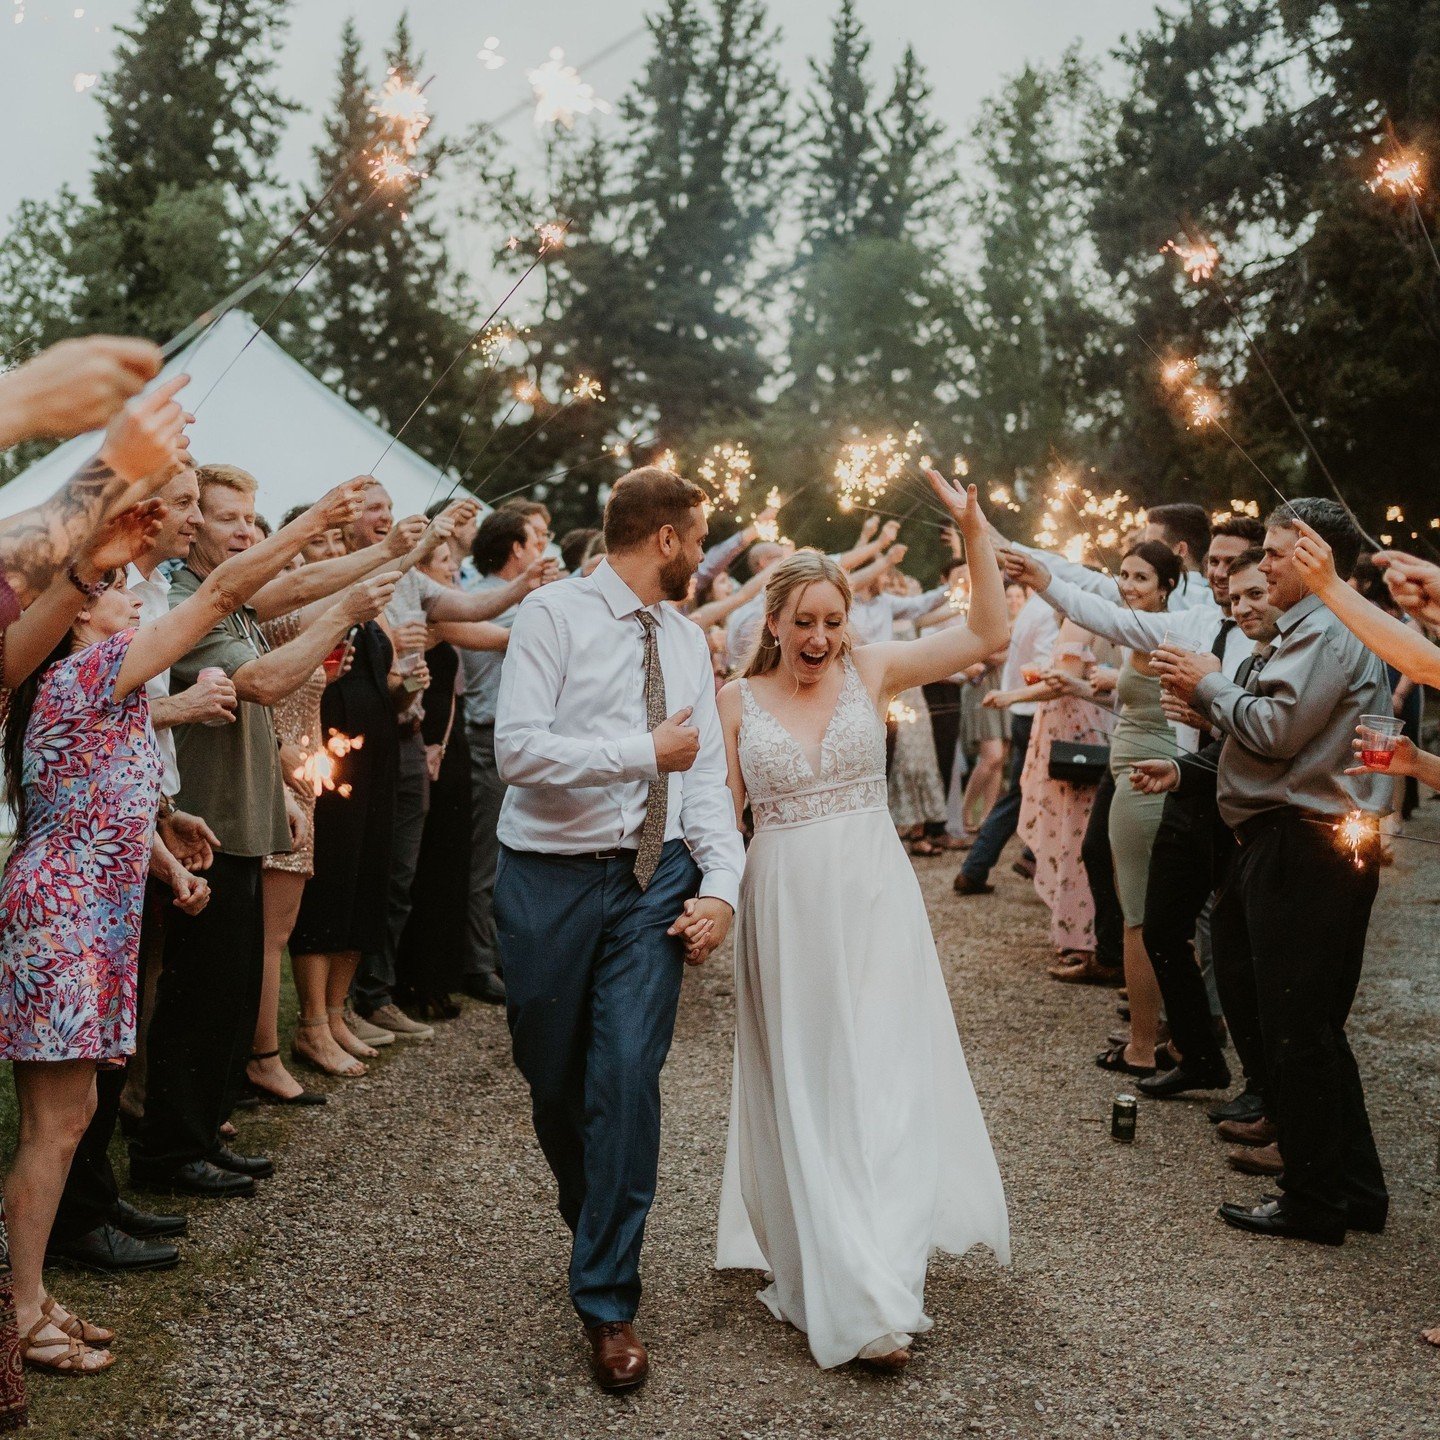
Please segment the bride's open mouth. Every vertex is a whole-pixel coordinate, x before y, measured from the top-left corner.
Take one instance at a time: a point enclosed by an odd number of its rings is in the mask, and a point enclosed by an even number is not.
[[[829,659],[829,648],[817,653],[802,650],[799,654],[799,659],[802,667],[814,673],[818,673]]]

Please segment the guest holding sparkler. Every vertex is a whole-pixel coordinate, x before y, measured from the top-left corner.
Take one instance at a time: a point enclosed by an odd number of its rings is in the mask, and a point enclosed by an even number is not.
[[[185,725],[176,732],[182,805],[205,818],[220,841],[209,876],[213,900],[201,916],[171,918],[152,1022],[145,1114],[131,1153],[131,1178],[142,1187],[212,1197],[251,1193],[254,1175],[271,1173],[269,1160],[236,1154],[223,1144],[219,1130],[239,1093],[258,1011],[264,949],[261,865],[264,856],[288,849],[303,826],[303,815],[281,780],[278,746],[269,707],[302,685],[347,629],[389,596],[393,581],[381,577],[352,588],[292,642],[269,651],[252,608],[237,605],[172,668],[172,687],[184,688],[208,668],[219,667],[233,681],[239,702],[233,726]],[[252,548],[255,479],[235,466],[210,466],[199,469],[201,522],[186,566],[172,578],[172,606],[200,591],[213,570]],[[359,501],[360,487],[349,481],[264,545],[283,564],[319,534],[349,520]],[[302,566],[286,593],[305,578]]]
[[[1267,1068],[1266,1100],[1284,1165],[1280,1197],[1257,1205],[1225,1204],[1219,1211],[1226,1224],[1255,1233],[1340,1245],[1349,1229],[1382,1230],[1389,1198],[1365,1105],[1363,1087],[1343,1028],[1360,978],[1366,933],[1379,879],[1372,847],[1358,841],[1352,855],[1337,846],[1334,825],[1352,812],[1379,809],[1379,777],[1346,774],[1353,736],[1363,714],[1386,714],[1391,697],[1382,665],[1308,587],[1295,555],[1302,520],[1329,544],[1338,577],[1349,576],[1363,540],[1350,515],[1333,500],[1289,500],[1268,518],[1263,565],[1272,602],[1280,612],[1275,652],[1244,689],[1176,647],[1161,647],[1154,659],[1168,690],[1226,733],[1217,783],[1220,810],[1241,841],[1234,868],[1215,909],[1216,941],[1252,956]]]

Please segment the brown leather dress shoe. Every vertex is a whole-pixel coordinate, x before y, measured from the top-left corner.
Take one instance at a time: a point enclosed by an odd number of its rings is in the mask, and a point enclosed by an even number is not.
[[[1270,1144],[1262,1147],[1238,1147],[1228,1152],[1227,1159],[1232,1168],[1243,1173],[1266,1176],[1277,1176],[1283,1173],[1283,1160],[1277,1144]]]
[[[585,1327],[592,1353],[592,1370],[597,1384],[606,1391],[619,1391],[634,1388],[643,1383],[648,1374],[648,1354],[632,1324],[625,1322],[605,1322]]]
[[[1269,1120],[1262,1116],[1255,1121],[1222,1121],[1217,1127],[1217,1136],[1222,1140],[1233,1144],[1260,1147],[1272,1144],[1278,1139],[1278,1130]]]

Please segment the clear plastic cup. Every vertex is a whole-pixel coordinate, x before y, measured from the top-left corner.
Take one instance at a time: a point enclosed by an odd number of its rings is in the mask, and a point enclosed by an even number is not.
[[[1397,717],[1382,715],[1363,715],[1357,730],[1361,741],[1361,759],[1363,764],[1374,769],[1388,769],[1403,729],[1403,721]]]

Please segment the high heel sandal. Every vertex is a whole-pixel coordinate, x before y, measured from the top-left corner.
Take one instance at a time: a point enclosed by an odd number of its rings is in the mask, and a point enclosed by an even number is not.
[[[284,1096],[258,1083],[247,1076],[246,1081],[249,1092],[262,1103],[285,1106],[313,1106],[326,1104],[329,1100],[326,1095],[304,1089],[294,1096]],[[268,1052],[251,1052],[250,1060],[257,1062],[279,1057],[280,1052],[278,1048]]]
[[[341,1078],[358,1078],[368,1073],[366,1066],[357,1059],[351,1056],[351,1065],[345,1069],[327,1065],[297,1047],[298,1035],[297,1031],[296,1041],[292,1041],[291,1056],[295,1061],[319,1072]],[[298,1029],[315,1029],[324,1028],[329,1034],[329,1024],[326,1018],[308,1020],[301,1018],[298,1023]]]

